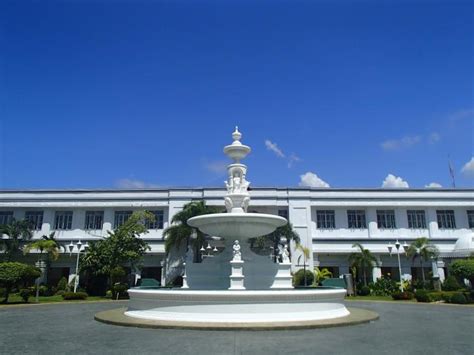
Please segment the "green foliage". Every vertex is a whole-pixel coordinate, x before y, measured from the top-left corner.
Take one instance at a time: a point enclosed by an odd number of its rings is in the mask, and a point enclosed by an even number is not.
[[[32,283],[33,281],[41,275],[41,273],[39,269],[30,265],[25,264],[16,262],[5,262],[0,264],[0,286],[5,288],[4,300],[2,301],[7,304],[8,298],[11,291],[14,287],[25,286]]]
[[[363,276],[364,285],[367,286],[367,275],[371,273],[374,265],[378,265],[378,262],[375,256],[369,250],[364,248],[360,243],[356,243],[351,247],[355,248],[359,248],[358,252],[352,253],[349,257],[349,261],[352,267],[356,267],[359,274]]]
[[[88,295],[86,292],[75,292],[77,293],[71,292],[65,292],[62,296],[64,300],[83,300],[87,299]]]
[[[265,249],[261,255],[268,255],[271,246],[274,250],[278,250],[279,245],[285,244],[281,241],[286,239],[286,245],[290,246],[291,241],[294,241],[296,245],[300,245],[300,239],[299,235],[295,232],[291,223],[288,223],[283,226],[279,227],[272,233],[267,235],[255,238],[251,238],[255,240],[253,241],[251,240],[252,245],[252,250],[258,254],[260,254],[258,251],[253,249],[254,248],[259,249],[257,248]],[[291,249],[289,246],[287,250],[291,253]],[[276,261],[277,257],[275,253],[274,261]]]
[[[447,301],[447,302],[457,304],[467,304],[468,302],[468,301],[463,293],[459,292],[455,292]]]
[[[306,284],[305,281],[305,270],[301,269],[300,268],[293,276],[293,284],[295,287],[300,286],[309,286],[313,284],[314,280],[314,275],[310,270],[306,270]]]
[[[13,219],[11,223],[6,225],[0,225],[0,237],[2,234],[7,236],[7,238],[0,238],[0,250],[4,252],[2,254],[4,261],[11,261],[17,258],[21,255],[21,250],[24,243],[29,240],[32,236],[32,227],[30,222],[25,220],[18,220]]]
[[[124,281],[125,275],[126,277],[126,272],[124,268],[120,266],[116,266],[111,270],[110,275],[111,283],[114,284]]]
[[[418,289],[415,293],[415,297],[418,302],[431,302],[431,299],[428,291],[424,289]]]
[[[314,277],[315,275],[314,281],[314,285],[316,286],[320,284],[323,281],[329,278],[332,278],[332,273],[326,268],[318,269],[320,268],[316,267],[314,269]]]
[[[371,294],[377,296],[389,296],[391,295],[398,290],[399,290],[399,287],[395,281],[384,277],[380,277],[375,283],[371,283],[369,286],[371,290]]]
[[[195,260],[193,261],[198,261],[199,255],[198,250],[203,245],[205,238],[205,234],[187,224],[188,219],[196,216],[220,212],[217,207],[207,206],[204,201],[194,201],[185,205],[182,210],[174,215],[171,221],[172,225],[164,230],[163,235],[165,239],[165,252],[168,254],[172,247],[179,248],[183,245],[189,245],[191,241],[191,236],[196,232],[196,238],[191,242],[195,252],[194,254]]]
[[[395,292],[391,295],[394,300],[410,300],[414,298],[414,294],[413,293],[409,291],[405,291],[401,292],[402,291],[399,291]]]
[[[58,291],[66,291],[67,289],[68,283],[66,278],[64,277],[62,277],[58,282],[56,289]]]
[[[32,294],[30,290],[31,289],[23,288],[25,289],[21,289],[19,293],[20,296],[25,303],[27,303],[29,299]]]
[[[412,242],[409,247],[407,251],[407,256],[411,258],[414,264],[416,258],[419,258],[422,274],[422,278],[423,282],[426,282],[425,277],[423,266],[423,262],[429,260],[438,256],[439,252],[436,246],[432,244],[429,239],[425,237],[421,237]]]
[[[474,258],[469,258],[471,259],[458,260],[454,261],[450,266],[450,270],[452,274],[460,278],[467,279],[471,282],[472,287],[474,287]]]
[[[455,276],[451,275],[447,277],[443,283],[442,286],[443,291],[456,291],[460,289],[462,289],[462,287],[458,281]]]
[[[370,295],[371,291],[369,287],[370,286],[363,286],[358,289],[358,295],[362,296],[366,296]]]
[[[127,292],[128,288],[129,288],[127,284],[123,283],[116,283],[118,284],[114,284],[112,290],[112,298],[116,299],[119,298],[119,299],[128,298],[128,294]]]
[[[111,271],[116,267],[129,263],[136,266],[141,260],[146,251],[150,249],[149,245],[139,236],[147,233],[146,222],[154,219],[153,214],[143,211],[138,211],[133,213],[127,221],[113,231],[108,233],[108,237],[91,244],[82,257],[81,264],[81,271],[85,271],[95,275],[105,275],[109,276]]]
[[[56,242],[52,240],[48,239],[40,239],[26,245],[23,249],[24,254],[28,254],[31,250],[39,250],[41,255],[44,252],[48,253],[48,254],[52,260],[57,260],[59,256],[59,247],[58,247]]]

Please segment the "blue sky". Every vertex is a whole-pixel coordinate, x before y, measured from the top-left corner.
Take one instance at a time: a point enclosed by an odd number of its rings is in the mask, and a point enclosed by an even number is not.
[[[423,187],[433,182],[449,188],[448,155],[452,162],[458,187],[474,186],[473,133],[474,110],[473,3],[453,1],[224,1],[218,2],[204,1],[77,1],[20,3],[5,1],[0,6],[0,188],[88,188],[178,186],[222,186],[225,178],[223,146],[230,143],[234,125],[239,125],[245,142],[254,149],[245,162],[249,165],[248,178],[254,186],[285,186],[380,187],[385,179],[387,186]]]

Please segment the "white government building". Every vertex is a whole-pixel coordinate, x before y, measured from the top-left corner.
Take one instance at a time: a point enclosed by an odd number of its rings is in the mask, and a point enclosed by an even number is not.
[[[389,254],[388,243],[394,244],[397,240],[402,244],[411,242],[419,237],[428,237],[439,249],[440,255],[437,261],[441,280],[445,277],[447,264],[455,257],[466,257],[474,252],[473,234],[474,224],[474,189],[410,189],[260,188],[251,189],[252,206],[249,211],[274,214],[288,218],[301,239],[301,244],[311,249],[312,253],[306,263],[306,268],[325,267],[331,270],[335,277],[349,272],[348,255],[356,250],[351,245],[358,242],[375,254],[379,261],[379,266],[374,268],[372,277],[376,279],[383,274],[398,280],[399,276],[397,256]],[[55,238],[66,246],[73,242],[90,242],[107,236],[107,232],[121,223],[135,210],[149,210],[156,214],[156,222],[149,226],[149,233],[142,236],[152,248],[145,258],[141,276],[161,279],[165,257],[163,230],[169,226],[173,215],[182,209],[185,204],[195,200],[205,200],[208,205],[220,206],[224,209],[225,188],[171,188],[167,189],[110,190],[0,190],[0,224],[8,223],[12,218],[31,220],[36,228],[34,239],[55,232]],[[67,250],[52,266],[48,278],[56,280],[63,276],[74,276],[77,250],[73,250],[72,257]],[[401,254],[402,275],[417,278],[421,272],[418,261],[414,263]],[[302,267],[302,259],[298,257],[298,251],[294,251],[292,261],[294,270]],[[427,261],[424,265],[428,271],[433,266]]]

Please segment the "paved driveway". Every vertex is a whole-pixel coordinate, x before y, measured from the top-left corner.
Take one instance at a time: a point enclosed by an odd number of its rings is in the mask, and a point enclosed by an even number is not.
[[[68,304],[0,307],[0,354],[199,354],[418,354],[474,354],[474,306],[464,306],[363,302],[346,302],[351,307],[366,308],[380,313],[380,319],[372,323],[347,327],[307,330],[283,331],[216,331],[141,329],[107,325],[92,320],[95,312],[125,306],[124,302]]]

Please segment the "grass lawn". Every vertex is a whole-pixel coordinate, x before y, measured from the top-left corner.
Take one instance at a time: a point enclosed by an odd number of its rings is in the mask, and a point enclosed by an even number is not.
[[[90,296],[85,300],[63,300],[62,295],[55,295],[53,296],[39,296],[39,303],[62,302],[68,303],[80,301],[82,302],[85,301],[112,300],[109,298],[98,296]],[[10,294],[8,302],[6,305],[13,304],[25,304],[22,299],[18,294]],[[37,303],[34,296],[29,298],[29,304],[33,304]],[[0,303],[0,306],[5,304]]]

